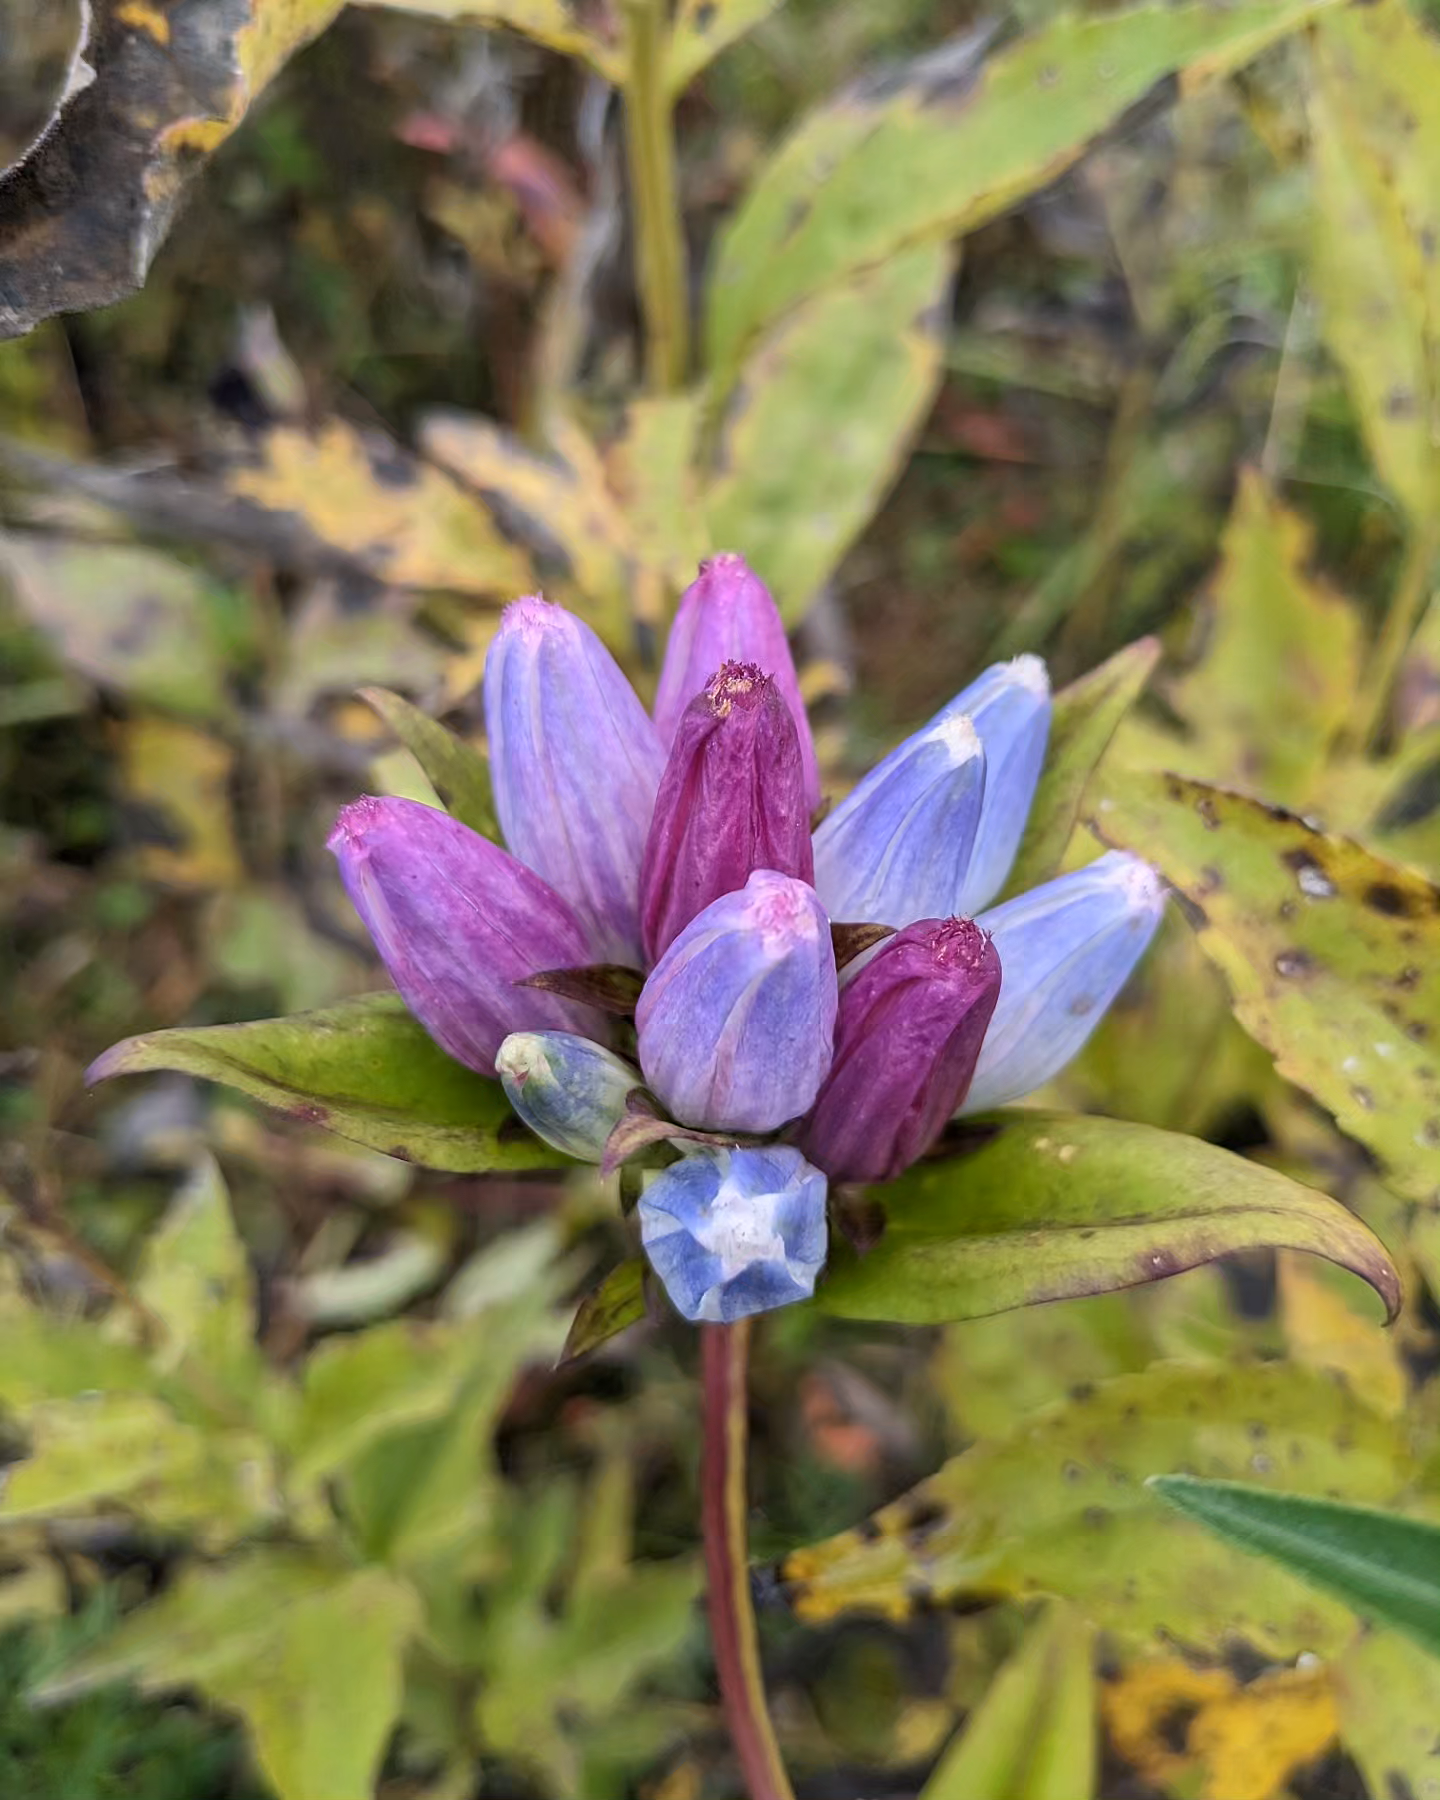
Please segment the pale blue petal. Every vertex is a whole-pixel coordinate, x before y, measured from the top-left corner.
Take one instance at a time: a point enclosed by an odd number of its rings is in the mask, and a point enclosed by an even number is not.
[[[986,777],[981,814],[965,876],[948,910],[970,917],[992,902],[1005,883],[1018,850],[1044,761],[1051,716],[1050,687],[1044,664],[1035,656],[1022,656],[1008,663],[991,666],[956,698],[945,712],[968,715],[979,737],[985,753]]]
[[[962,1113],[971,1114],[1019,1099],[1047,1083],[1077,1054],[1134,969],[1153,936],[1164,908],[1165,890],[1156,872],[1137,858],[1113,851],[1080,871],[1061,876],[980,916],[977,922],[992,934],[1002,968],[1001,990]]]

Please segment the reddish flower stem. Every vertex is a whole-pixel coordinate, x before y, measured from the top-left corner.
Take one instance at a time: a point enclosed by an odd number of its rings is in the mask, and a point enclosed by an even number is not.
[[[766,1704],[749,1577],[747,1549],[747,1377],[750,1325],[748,1320],[732,1325],[701,1325],[703,1428],[701,1468],[702,1518],[708,1589],[708,1606],[723,1709],[750,1800],[793,1800]]]

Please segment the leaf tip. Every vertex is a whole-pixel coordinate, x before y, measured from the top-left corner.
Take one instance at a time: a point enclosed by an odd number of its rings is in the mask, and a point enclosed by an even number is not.
[[[83,1080],[86,1087],[91,1088],[117,1075],[132,1072],[135,1058],[144,1042],[143,1037],[131,1036],[113,1045],[92,1061],[84,1073]]]

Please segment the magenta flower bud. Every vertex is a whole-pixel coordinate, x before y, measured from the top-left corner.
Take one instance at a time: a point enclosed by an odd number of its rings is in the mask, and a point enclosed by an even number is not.
[[[640,964],[638,884],[641,857],[665,757],[655,729],[618,665],[588,626],[558,606],[529,597],[507,607],[485,663],[484,701],[497,815],[508,847],[572,905],[589,933],[586,960]]]
[[[553,1029],[604,1038],[604,1018],[593,1010],[515,983],[541,970],[582,965],[590,956],[586,936],[572,909],[536,874],[494,844],[440,810],[410,800],[363,798],[343,809],[329,838],[346,889],[406,1005],[433,1039],[454,1059],[487,1075],[496,1075],[495,1056],[511,1031]]]
[[[725,663],[683,713],[661,782],[640,871],[641,919],[646,952],[657,959],[685,926],[713,900],[742,888],[753,871],[762,867],[812,883],[814,864],[799,742],[792,718],[774,680],[752,664]]]
[[[678,1122],[700,1128],[751,1133],[770,1131],[809,1110],[830,1066],[837,1005],[837,977],[828,919],[809,885],[772,870],[756,870],[742,889],[714,900],[675,939],[645,983],[636,1011],[640,1061],[647,1083]]]
[[[741,556],[726,553],[702,562],[698,576],[682,596],[669,636],[655,702],[654,718],[662,743],[669,747],[688,704],[704,689],[715,671],[727,662],[752,663],[769,672],[792,715],[800,745],[807,811],[813,812],[820,800],[820,780],[814,745],[783,621],[769,592]]]
[[[885,941],[841,994],[834,1063],[800,1139],[805,1155],[836,1180],[872,1182],[891,1180],[929,1149],[966,1096],[1001,989],[1001,961],[989,937],[972,920],[953,918],[915,922]]]

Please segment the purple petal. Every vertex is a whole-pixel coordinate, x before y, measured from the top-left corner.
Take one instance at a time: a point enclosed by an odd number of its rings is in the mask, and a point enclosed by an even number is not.
[[[1000,958],[987,935],[972,920],[934,919],[913,923],[882,944],[841,993],[834,1063],[800,1139],[806,1155],[839,1181],[889,1181],[931,1147],[968,1089],[1002,984]]]
[[[782,874],[762,869],[752,874],[742,891],[716,899],[678,935],[647,980],[636,1013],[641,1064],[648,1084],[680,1123],[708,1129],[759,1132],[772,1130],[809,1109],[830,1065],[837,1001],[836,972],[828,920],[811,887]]]
[[[651,960],[661,955],[678,933],[711,901],[742,888],[754,870],[765,867],[810,883],[813,875],[813,858],[798,739],[788,709],[772,679],[753,665],[726,663],[686,709],[676,734],[655,805],[641,869],[641,919],[645,948]]]
[[[348,893],[405,1003],[435,1041],[457,1061],[492,1076],[501,1041],[514,1030],[555,1028],[603,1038],[605,1021],[594,1011],[515,984],[540,970],[582,964],[589,954],[585,933],[572,910],[543,880],[503,850],[441,811],[410,800],[366,798],[343,809],[328,840]]]
[[[1083,869],[1056,878],[985,913],[978,922],[992,933],[1005,970],[1004,983],[963,1110],[969,1114],[1017,1100],[1049,1082],[1077,1054],[1128,978],[1154,935],[1164,908],[1165,890],[1158,874],[1138,858],[1112,851]]]
[[[531,597],[507,607],[485,664],[484,699],[497,815],[510,850],[572,904],[589,933],[589,960],[638,964],[641,952],[638,912],[639,869],[665,756],[654,728],[617,663],[586,624],[559,607]]]
[[[704,689],[714,673],[727,661],[755,664],[772,675],[793,717],[801,750],[807,810],[813,813],[820,799],[820,779],[814,746],[784,625],[770,593],[740,555],[720,554],[702,563],[698,577],[683,594],[670,632],[655,703],[655,723],[663,744],[669,746],[687,705]]]

